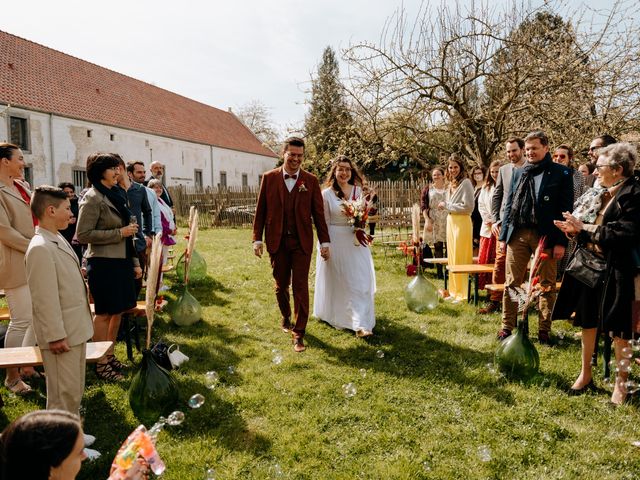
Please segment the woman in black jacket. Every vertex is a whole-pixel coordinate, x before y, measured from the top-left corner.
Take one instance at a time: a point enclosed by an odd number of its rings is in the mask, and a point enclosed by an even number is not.
[[[555,221],[556,226],[571,238],[575,238],[579,246],[606,260],[606,267],[603,281],[591,289],[566,273],[554,310],[553,319],[573,319],[573,324],[582,327],[582,365],[580,374],[568,393],[575,395],[593,389],[591,358],[595,348],[597,328],[613,337],[617,364],[624,358],[623,350],[629,347],[628,341],[632,336],[632,303],[634,299],[634,279],[637,270],[632,253],[640,245],[640,186],[633,176],[633,171],[637,158],[636,148],[627,143],[617,143],[601,149],[596,165],[600,188],[587,191],[578,201],[572,215],[568,211],[563,214],[565,221]],[[618,405],[625,401],[627,393],[626,384],[628,373],[621,370],[617,375],[611,402]]]

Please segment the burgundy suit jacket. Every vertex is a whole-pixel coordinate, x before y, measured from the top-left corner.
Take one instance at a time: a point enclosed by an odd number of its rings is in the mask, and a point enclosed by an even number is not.
[[[284,196],[288,193],[283,177],[283,166],[263,174],[253,226],[253,241],[262,241],[264,231],[267,251],[272,254],[278,251],[283,233],[284,215]],[[295,206],[296,227],[301,248],[307,254],[311,255],[313,248],[313,240],[312,219],[315,226],[320,243],[325,243],[330,241],[327,225],[324,216],[324,209],[320,186],[317,178],[312,174],[300,169],[299,176],[294,187],[297,191]]]

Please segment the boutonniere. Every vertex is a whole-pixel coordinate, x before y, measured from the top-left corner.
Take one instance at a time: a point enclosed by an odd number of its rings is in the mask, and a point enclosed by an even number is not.
[[[298,188],[299,192],[307,192],[308,190],[305,185],[304,181],[300,181],[299,184]]]

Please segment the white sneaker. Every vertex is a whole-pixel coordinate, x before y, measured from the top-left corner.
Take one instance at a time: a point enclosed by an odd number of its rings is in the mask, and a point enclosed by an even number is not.
[[[84,442],[84,447],[88,447],[92,445],[95,442],[96,438],[95,436],[85,433],[83,434]]]
[[[93,461],[97,459],[101,456],[100,452],[96,450],[87,448],[84,448],[84,452],[86,455],[88,461]]]

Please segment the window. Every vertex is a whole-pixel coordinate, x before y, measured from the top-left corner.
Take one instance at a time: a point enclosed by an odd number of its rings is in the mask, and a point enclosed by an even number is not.
[[[16,117],[10,116],[10,131],[11,143],[19,146],[22,150],[29,151],[28,119],[20,117]]]
[[[225,172],[220,172],[220,179],[219,186],[225,188],[227,187],[227,173]]]
[[[80,193],[79,192],[87,186],[87,177],[85,169],[74,168],[72,171],[72,182],[76,188],[76,192]]]
[[[244,188],[248,187],[248,175],[243,173],[242,176],[242,187]]]
[[[198,188],[202,189],[203,187],[203,174],[202,170],[198,169],[194,169],[194,185]]]
[[[110,134],[110,141],[115,141],[115,134]]]
[[[25,165],[24,170],[24,179],[33,189],[33,167],[30,165]]]
[[[89,129],[87,131],[87,138],[91,138],[92,136],[92,131],[93,130]]]

